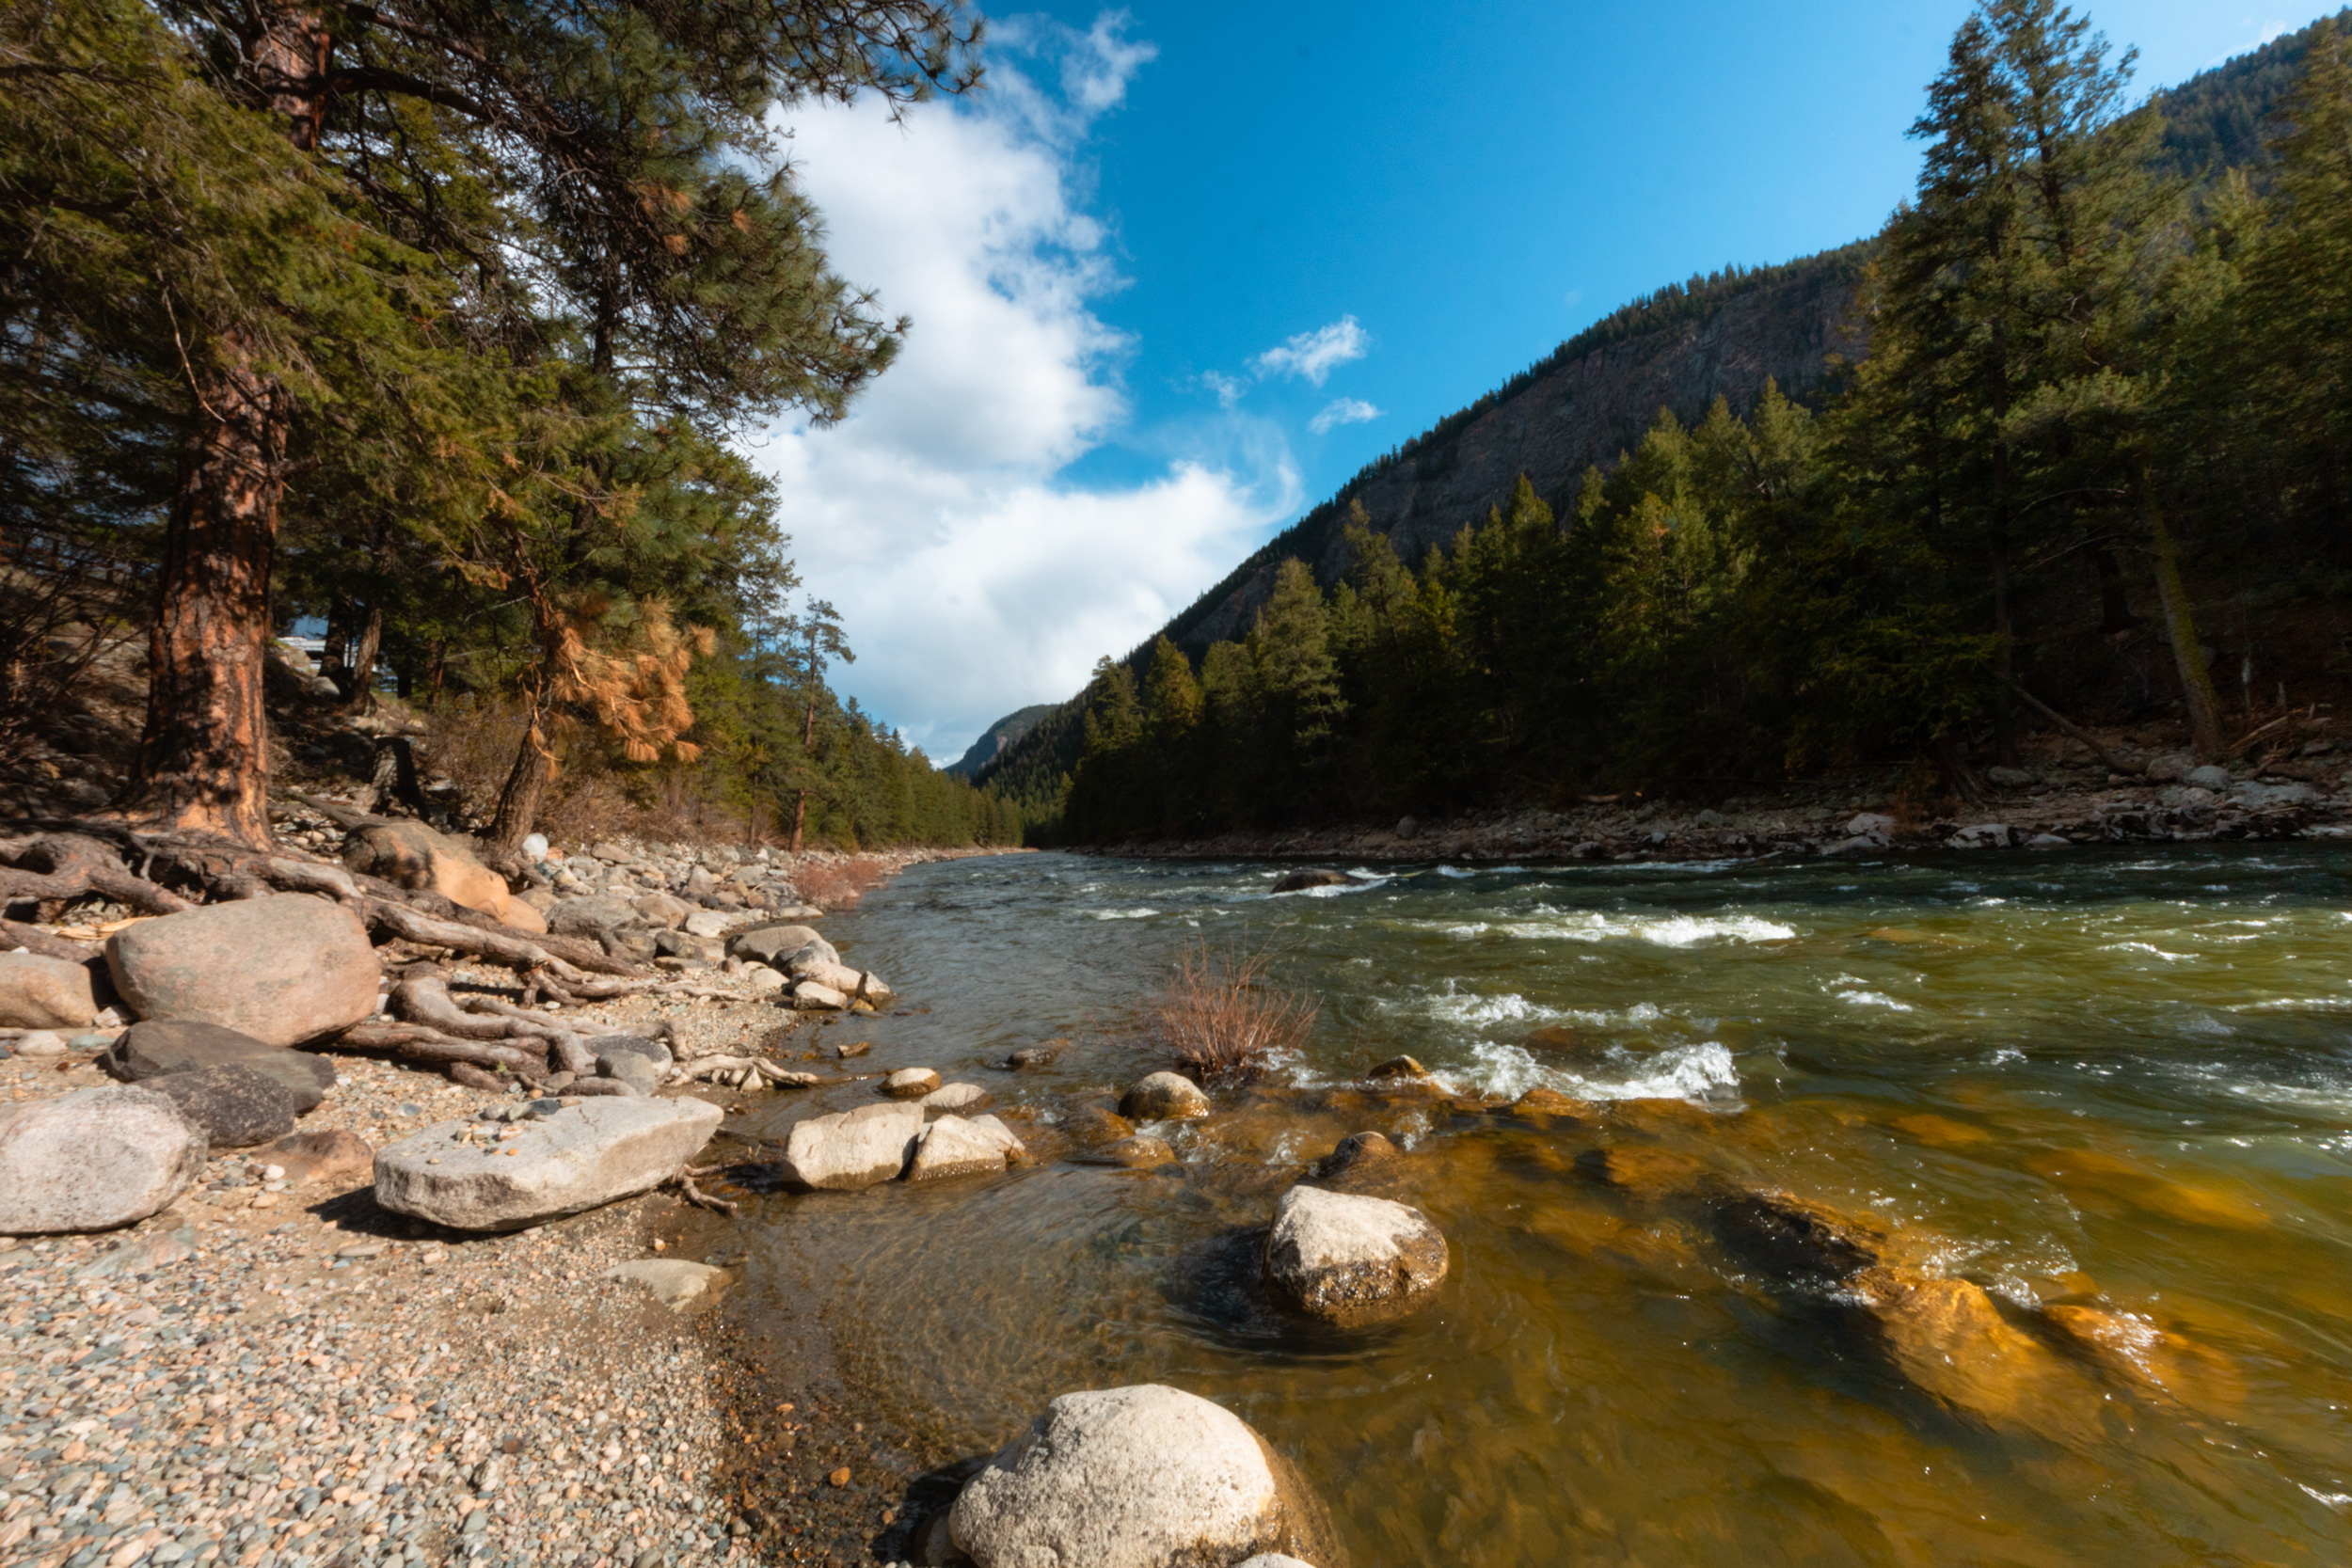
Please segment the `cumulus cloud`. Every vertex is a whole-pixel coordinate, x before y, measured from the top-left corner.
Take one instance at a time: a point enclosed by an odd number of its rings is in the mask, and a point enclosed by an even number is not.
[[[1343,398],[1331,402],[1311,418],[1309,427],[1313,434],[1321,436],[1341,425],[1369,421],[1379,417],[1382,411],[1368,402],[1351,398]]]
[[[1297,376],[1319,388],[1324,385],[1331,370],[1340,364],[1363,357],[1369,347],[1369,337],[1352,314],[1313,331],[1295,335],[1283,343],[1260,355],[1253,364],[1262,377],[1286,373]]]
[[[1128,421],[1117,368],[1135,346],[1095,315],[1093,303],[1120,286],[1104,222],[1085,209],[1082,150],[1094,120],[1116,107],[1152,47],[1127,39],[1124,13],[1107,13],[1086,32],[1032,19],[993,30],[989,91],[965,103],[922,103],[897,125],[876,105],[801,107],[791,117],[796,174],[826,216],[834,267],[914,323],[900,357],[835,427],[786,423],[749,446],[750,455],[776,479],[798,564],[810,592],[839,606],[859,659],[835,673],[839,685],[944,762],[1003,712],[1076,691],[1099,654],[1124,652],[1223,573],[1300,501],[1300,479],[1279,442],[1211,452],[1172,438],[1149,444],[1170,453],[1159,473],[1127,485],[1076,483],[1063,471]]]

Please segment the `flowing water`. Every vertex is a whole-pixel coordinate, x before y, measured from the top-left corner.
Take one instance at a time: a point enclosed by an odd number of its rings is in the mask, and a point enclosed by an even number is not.
[[[934,1462],[993,1449],[1060,1391],[1153,1380],[1215,1398],[1257,1426],[1323,1494],[1355,1564],[2344,1562],[2352,1538],[2352,863],[2333,845],[1770,864],[1367,868],[1359,886],[1271,896],[1275,866],[1015,856],[918,867],[833,927],[848,958],[891,978],[914,1014],[828,1025],[823,1040],[873,1039],[861,1069],[923,1065],[985,1086],[1042,1159],[997,1179],[753,1200],[747,1307],[792,1291],[850,1347],[860,1399]],[[1450,1238],[1454,1272],[1431,1306],[1400,1323],[1353,1333],[1311,1329],[1272,1309],[1256,1289],[1252,1247],[1278,1195],[1341,1137],[1370,1127],[1410,1148],[1395,1195],[1422,1208]],[[1280,980],[1321,1000],[1311,1044],[1198,1123],[1162,1130],[1185,1164],[1152,1174],[1073,1164],[1121,1085],[1166,1064],[1140,1028],[1150,992],[1183,949],[1272,946]],[[1973,1281],[1985,1312],[1890,1320],[1851,1281],[1798,1278],[1740,1245],[1724,1206],[1740,1191],[1784,1192],[1885,1225],[1905,1278]],[[761,1137],[872,1094],[865,1084],[760,1101],[738,1125]],[[1595,1180],[1598,1148],[1678,1152],[1656,1185]],[[1402,1052],[1419,1057],[1452,1093],[1380,1087],[1364,1069]],[[1502,1102],[1544,1085],[1594,1105],[1584,1117],[1513,1117]],[[1008,1051],[1062,1038],[1069,1047],[1046,1071],[994,1070]]]

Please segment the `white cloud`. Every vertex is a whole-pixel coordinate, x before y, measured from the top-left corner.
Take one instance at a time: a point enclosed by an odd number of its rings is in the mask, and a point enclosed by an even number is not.
[[[1220,407],[1230,410],[1237,404],[1248,385],[1241,379],[1212,371],[1203,372],[1200,379],[1217,397]]]
[[[859,658],[835,680],[944,762],[1002,713],[1078,690],[1098,655],[1124,652],[1217,578],[1300,502],[1301,485],[1285,446],[1259,432],[1175,433],[1151,444],[1168,454],[1161,470],[1129,484],[1080,484],[1063,472],[1128,420],[1117,366],[1134,345],[1093,314],[1092,302],[1120,286],[1104,223],[1083,209],[1081,152],[1093,119],[1115,106],[1152,48],[1125,40],[1123,13],[1106,13],[1088,33],[1031,19],[993,30],[989,89],[967,103],[918,104],[896,126],[879,107],[805,107],[793,113],[793,164],[827,222],[834,267],[914,323],[899,359],[834,428],[782,425],[750,452],[779,482],[783,518],[808,591],[839,606]],[[1050,90],[1007,58],[1014,54],[1061,89]]]
[[[1299,376],[1320,388],[1333,367],[1363,356],[1369,348],[1369,336],[1351,314],[1314,331],[1295,335],[1283,344],[1261,354],[1253,363],[1262,376],[1288,373]]]
[[[1340,425],[1367,421],[1380,417],[1382,411],[1368,402],[1350,398],[1342,398],[1329,403],[1311,420],[1309,429],[1318,436]]]

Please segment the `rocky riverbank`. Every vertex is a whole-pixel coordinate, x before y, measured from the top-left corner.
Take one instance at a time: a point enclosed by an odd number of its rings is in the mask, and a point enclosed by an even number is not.
[[[1672,861],[1876,852],[1891,848],[2056,848],[2073,845],[2287,838],[2352,832],[2352,786],[2332,741],[2315,741],[2319,753],[2201,767],[2178,750],[2137,750],[2120,738],[2112,753],[2130,772],[2053,751],[2029,759],[2027,768],[1989,769],[1981,800],[1928,815],[1904,801],[1895,775],[1879,773],[1782,785],[1755,784],[1708,800],[1596,796],[1563,807],[1466,814],[1424,822],[1408,816],[1391,825],[1343,824],[1306,830],[1237,832],[1196,839],[1128,843],[1097,850],[1151,858],[1504,862],[1509,860]]]

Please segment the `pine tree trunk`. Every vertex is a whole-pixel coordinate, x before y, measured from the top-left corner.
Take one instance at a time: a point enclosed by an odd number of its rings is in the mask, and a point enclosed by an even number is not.
[[[791,852],[796,854],[802,851],[808,791],[804,787],[798,792],[790,847]]]
[[[384,613],[380,604],[370,604],[360,624],[350,663],[354,687],[347,699],[352,706],[364,710],[373,705],[376,666],[380,657],[384,625]]]
[[[256,847],[268,845],[266,715],[263,704],[263,670],[271,622],[269,587],[290,409],[284,388],[254,368],[243,339],[226,332],[213,345],[214,371],[199,382],[199,424],[182,458],[179,485],[167,521],[155,620],[151,632],[149,706],[140,744],[120,804],[127,814],[182,832],[216,833]]]
[[[2156,500],[2152,482],[2143,467],[2141,487],[2164,622],[2181,679],[2192,748],[2201,762],[2219,762],[2227,751],[2219,719],[2219,707],[2179,568],[2177,548]]]
[[[501,791],[489,835],[490,843],[498,848],[514,849],[532,832],[539,806],[555,771],[554,759],[534,711],[533,722],[529,726],[510,775]]]

